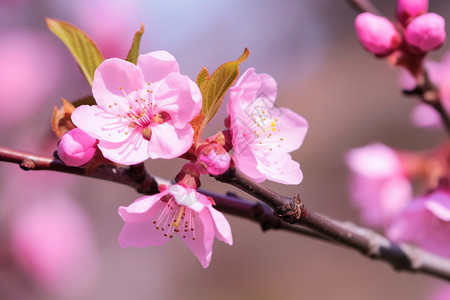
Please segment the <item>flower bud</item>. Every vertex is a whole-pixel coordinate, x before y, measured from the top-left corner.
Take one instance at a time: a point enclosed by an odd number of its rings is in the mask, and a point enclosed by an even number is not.
[[[195,189],[200,187],[201,183],[199,178],[200,176],[200,172],[196,164],[190,163],[188,163],[184,165],[183,166],[180,171],[176,176],[175,178],[175,182],[185,187],[186,188],[191,188]]]
[[[445,20],[440,15],[433,13],[427,13],[416,18],[410,22],[406,29],[405,34],[405,39],[408,44],[414,49],[423,52],[427,52],[441,47],[445,40],[446,35],[445,30]]]
[[[63,135],[59,143],[57,152],[59,157],[66,165],[73,166],[80,166],[86,163],[91,160],[95,153],[96,149],[97,140],[93,138],[80,129],[79,128],[75,128]]]
[[[366,50],[378,56],[384,56],[388,55],[398,48],[401,42],[401,37],[400,35],[394,26],[388,19],[371,13],[366,12],[358,15],[355,21],[355,28],[361,44]]]
[[[412,18],[414,18],[418,16],[427,12],[428,8],[428,0],[398,0],[397,3],[397,10],[396,14],[397,16],[397,20],[402,24],[406,26]]]
[[[201,172],[204,174],[210,174],[216,176],[222,174],[228,170],[230,163],[231,159],[229,155],[223,147],[215,143],[212,143],[202,147],[198,154],[197,163]]]

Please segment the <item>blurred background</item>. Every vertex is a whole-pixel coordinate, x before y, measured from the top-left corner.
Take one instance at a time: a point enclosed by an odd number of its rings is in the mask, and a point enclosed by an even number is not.
[[[60,98],[74,100],[89,94],[89,89],[71,56],[62,43],[46,29],[45,17],[68,21],[86,31],[98,45],[106,57],[126,57],[134,33],[143,21],[146,29],[141,42],[141,53],[165,49],[177,58],[182,73],[194,78],[204,65],[211,71],[224,62],[236,59],[247,46],[251,55],[241,68],[254,67],[257,72],[271,74],[278,82],[278,105],[293,109],[309,121],[310,127],[304,145],[292,155],[301,165],[305,180],[298,186],[264,183],[268,187],[288,195],[300,193],[308,208],[339,219],[359,223],[357,213],[348,200],[348,172],[343,159],[347,151],[377,140],[395,148],[418,150],[431,148],[444,140],[443,132],[415,128],[410,122],[410,112],[415,103],[413,99],[403,97],[398,86],[398,72],[364,51],[358,44],[353,25],[356,13],[346,1],[304,0],[268,1],[203,1],[88,0],[72,1],[42,0],[0,0],[0,145],[50,155],[56,148],[57,138],[51,133],[50,122],[53,106],[62,104]],[[233,231],[234,243],[232,247],[216,240],[210,267],[205,270],[182,242],[176,239],[161,247],[121,249],[116,240],[123,224],[116,209],[135,200],[139,195],[128,187],[102,181],[46,172],[23,172],[15,165],[0,162],[0,299],[191,299],[429,299],[444,282],[421,275],[398,273],[386,264],[372,261],[351,250],[285,232],[270,231],[265,233],[254,223],[227,215]],[[155,160],[147,163],[149,172],[171,180],[184,161]],[[448,19],[450,15],[450,2],[431,0],[429,9]],[[204,176],[201,187],[222,193],[233,189]],[[222,108],[208,129],[210,134],[222,129],[226,110]],[[373,1],[384,14],[394,17],[395,5],[393,1]],[[439,60],[449,49],[448,43],[431,57]]]

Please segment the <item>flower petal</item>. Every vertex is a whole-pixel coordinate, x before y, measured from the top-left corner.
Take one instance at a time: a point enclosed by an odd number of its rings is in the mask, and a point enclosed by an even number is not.
[[[154,83],[159,81],[163,79],[173,72],[179,72],[179,66],[174,57],[167,51],[160,50],[158,51],[154,51],[144,55],[139,55],[137,63],[138,67],[142,70],[144,79],[146,83]]]
[[[233,243],[231,228],[228,222],[223,214],[215,209],[210,205],[206,206],[212,217],[215,229],[215,236],[220,240],[230,245],[234,244]]]
[[[425,204],[426,209],[427,209],[433,213],[436,217],[443,221],[449,222],[450,220],[450,195],[446,192],[438,191],[433,194],[433,197],[429,197]]]
[[[273,151],[280,152],[291,152],[297,150],[302,144],[307,132],[308,128],[308,124],[306,120],[301,116],[291,110],[286,108],[282,108],[278,109],[274,108],[270,113],[273,120],[277,120],[273,129],[275,129],[272,133],[271,140],[274,145],[272,146]]]
[[[240,147],[243,149],[235,148],[233,157],[236,167],[247,176],[251,177],[255,181],[259,183],[264,181],[266,179],[266,175],[262,174],[257,168],[258,162],[251,148],[247,146],[248,147]]]
[[[164,236],[161,231],[156,229],[150,218],[147,222],[125,223],[123,227],[118,239],[121,247],[142,247],[162,245],[168,242],[169,238]]]
[[[230,102],[238,101],[245,103],[242,105],[247,105],[253,101],[256,97],[261,85],[261,80],[255,72],[255,68],[249,68],[240,76],[234,86],[230,90]]]
[[[130,133],[131,129],[128,121],[114,114],[109,113],[97,105],[90,106],[86,105],[83,105],[75,109],[71,116],[73,123],[82,130],[92,137],[99,140],[103,140],[111,142],[121,142],[127,139],[129,137],[126,133]]]
[[[300,183],[303,179],[303,175],[298,162],[294,161],[290,155],[286,153],[273,153],[267,154],[267,155],[258,157],[258,163],[257,168],[262,174],[266,174],[267,179],[277,182],[285,184],[290,184],[295,185]]]
[[[144,161],[150,157],[148,149],[149,149],[149,141],[145,140],[139,130],[135,130],[130,134],[128,139],[122,142],[115,143],[104,141],[99,142],[98,146],[104,156],[114,162],[122,164],[129,165],[136,164]]]
[[[212,218],[208,210],[203,209],[200,213],[197,213],[194,219],[195,233],[195,240],[192,236],[192,231],[189,231],[182,240],[193,253],[197,257],[204,268],[208,267],[212,257],[212,249],[214,237],[214,226]],[[179,234],[182,238],[184,233],[180,231]]]
[[[95,72],[94,76],[92,89],[93,95],[98,105],[105,108],[116,103],[119,108],[126,111],[128,111],[129,101],[124,94],[129,95],[130,99],[134,98],[136,90],[141,90],[144,86],[144,78],[141,70],[135,65],[122,59],[114,58],[110,58],[101,63]]]
[[[174,127],[181,128],[187,123],[192,120],[200,112],[202,104],[202,97],[198,86],[187,76],[176,73],[171,73],[159,84],[156,93],[156,103],[158,106],[158,111],[163,111],[169,113],[174,123]]]
[[[175,128],[170,121],[151,127],[152,135],[149,143],[148,154],[153,159],[160,158],[169,159],[177,157],[188,151],[192,144],[194,131],[189,123],[186,124],[184,128]]]
[[[137,222],[141,222],[149,220],[157,211],[163,209],[161,208],[165,206],[165,202],[159,201],[167,192],[163,192],[155,195],[141,197],[127,207],[121,206],[118,211],[119,214],[124,221],[133,223]]]

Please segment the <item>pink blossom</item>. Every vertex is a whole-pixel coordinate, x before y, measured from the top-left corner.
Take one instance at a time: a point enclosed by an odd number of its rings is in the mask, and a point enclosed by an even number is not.
[[[430,79],[434,84],[438,86],[439,90],[439,95],[443,105],[447,112],[450,112],[450,52],[447,52],[443,58],[440,62],[432,61],[426,61],[425,65],[429,75]]]
[[[97,140],[93,138],[78,128],[76,128],[63,135],[58,145],[58,155],[61,160],[67,165],[72,166],[80,166],[85,164],[92,159],[96,151]]]
[[[406,242],[415,244],[427,250],[443,256],[450,256],[450,192],[442,190],[438,190],[428,195],[420,197],[409,205],[394,219],[387,232],[389,238],[397,242]]]
[[[428,73],[430,79],[438,88],[440,98],[443,105],[447,112],[450,112],[450,53],[446,53],[440,62],[429,60],[425,61],[425,67]],[[424,104],[418,104],[412,111],[411,119],[416,126],[431,128],[439,128],[442,122],[440,116],[435,109],[428,105]],[[403,89],[410,90],[414,89],[417,84],[416,79],[407,71],[400,72],[400,85]]]
[[[355,21],[355,28],[361,45],[368,51],[379,56],[384,56],[389,54],[399,46],[401,42],[401,36],[390,21],[383,17],[367,12],[358,15]]]
[[[250,68],[239,78],[235,86],[230,89],[230,98],[227,108],[230,118],[230,129],[232,136],[232,142],[234,150],[233,158],[237,168],[245,174],[259,183],[267,179],[286,184],[299,184],[302,180],[303,176],[298,163],[294,161],[289,153],[299,148],[304,140],[308,127],[307,121],[302,117],[289,109],[274,106],[277,90],[276,82],[269,74],[256,74],[254,69]]]
[[[169,186],[167,189],[156,195],[141,197],[127,207],[119,207],[119,213],[125,224],[119,236],[119,242],[122,247],[128,247],[132,246],[139,247],[162,245],[168,242],[176,233],[199,260],[203,267],[207,268],[211,260],[214,236],[230,245],[233,243],[230,225],[222,214],[212,207],[213,200],[199,193],[195,189],[187,188],[178,184]]]
[[[93,137],[99,140],[98,146],[105,157],[115,162],[129,165],[141,162],[149,158],[163,158],[168,159],[178,157],[189,149],[192,144],[194,131],[189,123],[201,110],[201,94],[197,85],[186,76],[180,74],[178,64],[173,56],[165,51],[156,51],[139,56],[137,66],[126,61],[116,58],[107,59],[98,68],[95,73],[93,83],[93,94],[97,104],[93,106],[84,105],[77,108],[72,115],[72,119],[75,125]]]
[[[397,0],[397,8],[396,15],[397,13],[397,18],[403,25],[407,25],[408,21],[412,18],[416,17],[419,15],[426,13],[428,9],[428,0]]]
[[[405,31],[405,39],[407,43],[415,49],[422,52],[426,52],[437,49],[442,46],[444,42],[446,37],[445,26],[445,22],[444,18],[437,14],[433,13],[427,13],[416,18],[411,21],[407,27]]]
[[[420,103],[415,106],[412,112],[411,117],[413,124],[414,124],[419,127],[430,128],[434,129],[436,128],[440,128],[441,123],[441,119],[439,114],[434,108],[429,105]]]
[[[399,159],[396,153],[388,147],[379,143],[374,143],[369,145],[351,150],[347,155],[347,163],[352,171],[351,192],[351,197],[354,204],[360,211],[362,221],[370,226],[382,227],[389,223],[410,201],[412,197],[412,189],[409,182],[403,173],[402,167]]]
[[[200,170],[203,174],[220,175],[227,171],[230,165],[231,158],[224,148],[216,143],[212,143],[203,147],[198,155],[197,162],[198,167],[199,166]]]

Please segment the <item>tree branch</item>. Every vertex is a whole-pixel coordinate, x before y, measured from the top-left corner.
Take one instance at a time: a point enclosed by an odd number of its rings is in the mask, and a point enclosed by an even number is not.
[[[418,96],[421,101],[422,102],[433,107],[440,116],[448,134],[450,135],[450,119],[448,114],[445,108],[442,103],[442,99],[440,97],[439,90],[433,84],[429,78],[427,71],[422,67],[422,79],[417,85],[415,89],[411,90],[402,90],[403,94],[409,96]]]
[[[315,212],[307,210],[301,202],[298,194],[292,198],[286,197],[272,191],[256,183],[235,169],[231,168],[224,174],[216,177],[219,181],[230,184],[256,197],[267,204],[274,209],[275,213],[286,221],[302,225],[310,229],[314,232],[331,240],[359,251],[362,254],[371,258],[385,261],[393,266],[396,270],[400,270],[425,273],[445,279],[450,281],[450,259],[443,258],[409,245],[401,245],[391,242],[386,238],[370,230],[345,223],[334,221]]]
[[[89,172],[85,169],[77,167],[66,166],[62,161],[56,158],[46,157],[7,148],[0,146],[0,161],[4,161],[18,164],[24,170],[46,170],[55,171],[83,176],[101,179],[126,185],[136,189],[139,193],[146,194],[154,194],[159,192],[158,189],[156,180],[154,178],[147,174],[143,165],[141,164],[127,168],[114,165],[101,165],[92,172]]]
[[[347,0],[351,6],[359,12],[361,13],[366,12],[370,12],[377,15],[380,15],[380,13],[377,9],[371,2],[370,0]]]
[[[442,103],[442,99],[440,99],[439,91],[430,80],[427,72],[423,66],[423,60],[424,54],[417,56],[412,55],[413,59],[412,59],[414,67],[411,69],[419,71],[417,73],[411,71],[418,82],[416,88],[412,90],[402,90],[403,94],[409,96],[418,96],[422,102],[433,107],[440,116],[447,132],[450,136],[450,118],[445,108]],[[359,12],[369,12],[380,15],[379,11],[375,7],[370,0],[347,0],[349,4]]]
[[[386,261],[396,269],[413,272],[418,272],[450,280],[450,259],[445,258],[435,255],[413,246],[393,243],[386,238],[368,229],[351,224],[337,221],[308,210],[302,205],[298,196],[291,198],[281,195],[261,186],[233,168],[222,176],[215,177],[224,182],[234,185],[248,193],[257,197],[271,206],[261,203],[244,200],[232,195],[221,195],[206,191],[200,192],[211,197],[216,201],[216,208],[221,211],[254,221],[260,224],[263,230],[280,229],[352,248],[371,258]],[[58,159],[36,155],[3,147],[0,147],[0,161],[16,163],[24,170],[49,170],[102,179],[127,185],[142,193],[153,194],[157,192],[157,183],[146,171],[143,164],[138,165],[127,168],[108,165],[103,165],[89,175],[83,168],[69,167],[65,165]],[[287,224],[274,215],[274,211],[286,220],[296,222],[296,224]]]

